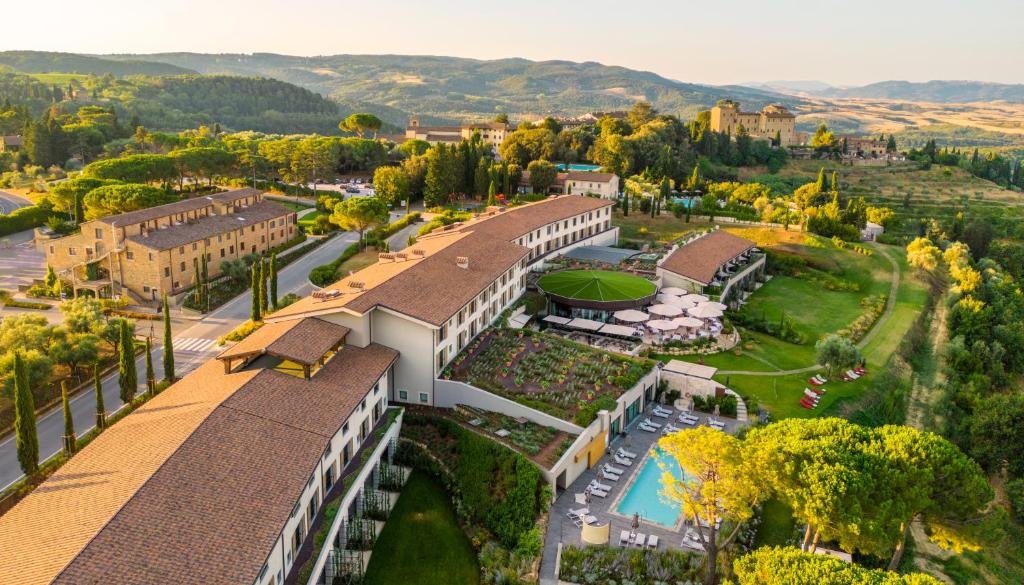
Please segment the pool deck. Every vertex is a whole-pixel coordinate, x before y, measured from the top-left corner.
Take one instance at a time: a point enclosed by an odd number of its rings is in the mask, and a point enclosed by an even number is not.
[[[618,482],[600,478],[599,482],[611,485],[612,489],[606,498],[591,496],[590,514],[597,517],[598,522],[610,522],[610,546],[618,546],[619,536],[622,530],[630,531],[632,518],[618,515],[614,510],[622,495],[634,481],[648,454],[662,434],[645,432],[636,428],[637,424],[650,415],[650,408],[626,429],[627,437],[615,439],[611,445],[612,453],[620,447],[639,455]],[[599,464],[608,463],[616,467],[623,467],[614,463],[612,456],[606,455],[592,468],[586,471],[567,489],[558,496],[551,508],[540,569],[540,584],[553,585],[557,583],[554,576],[558,543],[579,546],[582,542],[580,536],[581,531],[566,514],[571,509],[583,507],[575,502],[575,493],[582,493],[591,480],[599,477]],[[642,522],[637,532],[647,535],[656,534],[659,539],[659,549],[671,548],[685,550],[693,550],[682,545],[682,537],[688,524],[684,521],[677,530],[648,522]],[[725,417],[717,417],[726,423],[725,432],[735,433],[744,424]],[[707,415],[701,415],[700,424],[706,424]],[[654,422],[663,423],[665,419],[651,417]]]

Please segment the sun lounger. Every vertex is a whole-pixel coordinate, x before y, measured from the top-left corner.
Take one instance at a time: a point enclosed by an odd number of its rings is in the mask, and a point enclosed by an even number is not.
[[[610,473],[606,471],[602,471],[601,476],[605,479],[613,481],[617,481],[619,480],[621,476],[619,475]]]
[[[647,548],[654,549],[658,548],[659,543],[659,539],[657,535],[651,534],[648,539]]]
[[[668,434],[681,431],[682,429],[679,428],[670,423],[668,423],[663,431],[664,434]]]
[[[658,427],[651,426],[643,422],[638,424],[638,428],[646,432],[654,433],[658,431]]]
[[[589,493],[594,496],[605,498],[609,495],[608,491],[604,490],[591,486],[589,489]]]
[[[591,481],[589,485],[594,488],[607,492],[611,491],[611,486],[609,485],[600,483],[597,479]]]
[[[635,453],[630,452],[622,448],[619,448],[616,453],[620,457],[630,459],[635,459],[638,455]]]
[[[579,509],[575,510],[570,509],[566,514],[569,518],[574,518],[582,516],[589,514],[589,508],[584,507]]]
[[[656,412],[661,412],[670,415],[673,413],[673,410],[662,405],[658,404],[657,404],[652,408]]]
[[[690,426],[694,426],[698,421],[698,419],[692,418],[680,418],[678,422],[682,424]]]
[[[666,413],[662,411],[656,409],[652,411],[652,415],[656,417],[663,418],[668,418],[672,415],[670,413]]]
[[[819,394],[818,394],[814,392],[809,389],[805,388],[804,393],[805,396],[813,400],[817,400],[820,398]]]
[[[609,472],[614,474],[621,475],[625,473],[624,469],[614,467],[608,464],[604,464],[604,469]]]
[[[646,544],[646,535],[642,533],[637,533],[636,538],[634,542],[635,545],[640,548],[644,548]]]
[[[653,422],[650,418],[645,418],[642,422],[647,425],[656,428],[660,428],[661,424]]]
[[[623,458],[617,454],[613,457],[613,461],[617,464],[627,467],[631,466],[632,462],[631,460]]]
[[[691,424],[695,423],[699,421],[699,417],[691,414],[683,413],[676,418],[678,422]]]
[[[586,493],[575,493],[574,496],[574,500],[576,504],[585,505],[587,504],[586,499]]]
[[[683,546],[697,550],[703,550],[704,548],[696,533],[692,529],[688,529],[684,535],[682,541]]]
[[[626,530],[621,530],[620,533],[619,545],[624,546],[628,544],[630,537],[630,532]]]

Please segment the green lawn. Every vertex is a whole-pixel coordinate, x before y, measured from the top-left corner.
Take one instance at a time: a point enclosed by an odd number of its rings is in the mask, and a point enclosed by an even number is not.
[[[420,585],[475,585],[479,583],[479,570],[474,549],[458,523],[447,494],[441,486],[428,476],[414,472],[404,487],[399,499],[375,545],[375,551],[370,560],[364,580],[364,585],[402,585],[414,583]]]
[[[295,211],[304,211],[315,206],[311,203],[307,204],[298,202],[279,199],[275,199],[272,201]]]
[[[619,272],[594,270],[567,270],[546,275],[539,279],[537,286],[548,293],[568,298],[599,301],[614,301],[636,299],[654,294],[656,287],[654,283],[643,278]]]
[[[792,510],[785,504],[772,497],[763,503],[761,517],[761,523],[758,528],[755,540],[755,547],[770,546],[784,546],[788,545],[793,533],[795,522],[792,516]]]
[[[331,215],[329,213],[322,211],[316,211],[316,212],[307,214],[302,217],[298,219],[298,224],[302,226],[310,226],[314,225],[318,217],[323,216],[329,217]],[[302,209],[309,209],[309,207],[305,207]]]

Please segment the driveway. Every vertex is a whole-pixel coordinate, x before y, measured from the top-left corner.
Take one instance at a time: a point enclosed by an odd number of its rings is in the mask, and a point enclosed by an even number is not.
[[[0,238],[0,290],[17,291],[20,285],[30,285],[34,279],[41,279],[45,274],[45,255],[36,249],[33,242],[33,230],[28,230]]]
[[[4,191],[0,191],[0,214],[8,214],[19,208],[28,206],[33,204],[33,202],[25,197],[12,193]]]

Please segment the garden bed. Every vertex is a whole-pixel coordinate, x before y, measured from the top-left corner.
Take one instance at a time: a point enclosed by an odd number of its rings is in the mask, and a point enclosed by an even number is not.
[[[457,405],[452,414],[459,422],[487,435],[495,441],[505,444],[529,457],[535,462],[549,469],[556,463],[575,439],[575,435],[526,420],[518,419],[498,413]]]
[[[596,583],[630,583],[636,585],[653,585],[665,583],[679,583],[700,582],[703,574],[703,557],[697,553],[667,549],[654,551],[610,546],[588,546],[584,547],[566,546],[561,552],[559,571],[559,579],[564,582],[585,584]]]
[[[623,357],[571,342],[559,337],[527,330],[489,329],[470,344],[443,373],[444,377],[465,382],[536,409],[585,426],[591,422],[592,416],[586,407],[599,401],[606,403],[633,387],[653,366],[653,362]],[[588,420],[575,420],[581,411],[590,416]]]

